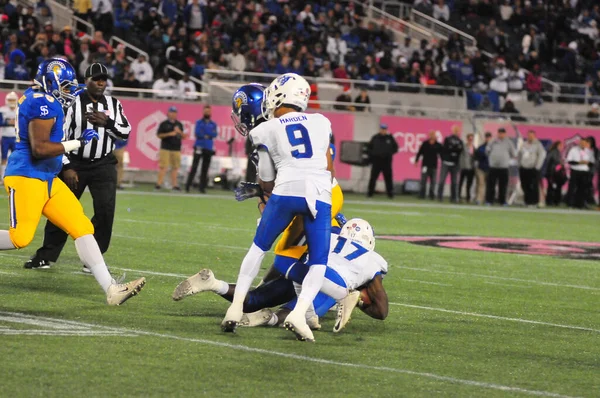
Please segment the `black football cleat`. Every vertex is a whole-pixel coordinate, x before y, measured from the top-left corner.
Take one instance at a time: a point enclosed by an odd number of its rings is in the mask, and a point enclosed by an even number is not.
[[[34,256],[26,262],[24,264],[24,268],[29,269],[47,269],[51,267],[51,263],[48,261],[44,259],[42,259],[36,256]]]

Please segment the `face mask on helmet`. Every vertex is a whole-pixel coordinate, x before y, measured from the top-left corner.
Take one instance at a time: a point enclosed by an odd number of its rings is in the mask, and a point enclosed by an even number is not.
[[[232,108],[231,117],[234,123],[236,130],[243,136],[247,136],[250,131],[263,121],[262,116],[262,106],[264,98],[263,92],[264,90],[264,86],[254,83],[243,86],[235,92],[232,101]]]
[[[347,221],[342,228],[340,233],[340,237],[343,237],[362,246],[368,250],[374,250],[375,244],[375,240],[373,228],[371,226],[368,222],[362,219],[355,218]]]

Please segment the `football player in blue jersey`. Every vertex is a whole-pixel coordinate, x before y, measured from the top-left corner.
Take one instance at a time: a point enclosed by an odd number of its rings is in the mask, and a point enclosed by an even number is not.
[[[138,293],[145,284],[145,277],[126,284],[117,284],[110,274],[93,235],[94,231],[92,223],[85,215],[80,203],[65,183],[56,177],[62,166],[62,158],[64,154],[78,149],[92,140],[97,140],[99,136],[95,130],[89,129],[82,132],[80,139],[63,141],[64,108],[68,108],[82,91],[78,84],[74,68],[65,60],[58,58],[52,58],[40,63],[34,82],[34,86],[26,90],[23,96],[19,99],[16,114],[16,130],[17,140],[15,150],[9,158],[5,174],[4,185],[9,197],[10,219],[10,230],[0,231],[0,250],[20,249],[29,245],[33,238],[42,215],[46,216],[51,222],[65,231],[74,239],[76,248],[81,261],[90,269],[105,293],[108,305],[119,305]]]

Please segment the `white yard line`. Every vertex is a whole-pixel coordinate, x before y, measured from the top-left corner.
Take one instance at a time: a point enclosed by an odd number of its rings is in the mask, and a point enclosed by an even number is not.
[[[468,316],[492,319],[498,320],[531,324],[574,330],[589,331],[589,332],[600,333],[600,330],[591,328],[569,325],[560,324],[517,318],[508,317],[477,313],[453,310],[443,308],[415,305],[403,303],[397,303],[391,302],[388,304],[392,305],[416,309],[454,314]]]
[[[480,274],[461,272],[437,270],[426,268],[411,267],[401,266],[396,266],[395,268],[412,270],[417,271],[435,273],[455,275],[460,275],[474,277],[493,279],[503,280],[528,283],[549,286],[569,288],[588,290],[596,291],[600,291],[600,288],[583,285],[565,284],[525,279],[507,277],[503,277],[491,275]]]
[[[441,283],[426,281],[410,279],[402,278],[401,277],[400,281],[414,282],[418,283],[434,285],[442,286],[446,286],[450,287],[453,285],[449,284]]]
[[[61,322],[75,326],[122,333],[121,335],[135,334],[140,335],[207,345],[263,355],[273,356],[300,361],[340,367],[406,375],[425,378],[453,384],[460,384],[484,389],[546,397],[559,398],[572,398],[568,396],[552,392],[526,389],[518,387],[478,381],[451,377],[428,372],[421,372],[404,369],[344,362],[290,353],[251,347],[237,344],[233,344],[205,339],[190,338],[169,334],[131,329],[109,327],[82,322],[66,321],[44,317],[35,317],[24,314],[18,314],[6,312],[0,312],[0,314],[17,316],[24,319],[31,318],[46,322]],[[290,341],[290,344],[301,344],[294,342]]]
[[[492,285],[509,287],[524,288],[530,288],[533,286],[527,285],[519,285],[513,284],[499,283],[486,281],[483,283],[487,284]]]

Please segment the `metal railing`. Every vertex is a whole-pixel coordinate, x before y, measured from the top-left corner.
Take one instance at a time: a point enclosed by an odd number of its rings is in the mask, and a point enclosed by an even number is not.
[[[373,4],[362,4],[365,10],[368,20],[378,23],[391,30],[396,34],[400,36],[399,40],[404,37],[408,36],[420,40],[424,39],[431,40],[433,35],[425,29],[406,21],[383,10],[374,6]],[[355,0],[352,1],[359,4],[361,4]]]
[[[411,9],[410,16],[410,21],[414,24],[422,27],[432,33],[437,38],[447,40],[452,34],[458,34],[462,40],[464,45],[469,48],[477,47],[477,42],[474,37],[462,31],[440,21],[415,9]]]
[[[386,92],[427,93],[434,94],[437,92],[442,93],[447,96],[459,96],[463,89],[459,87],[431,85],[425,86],[420,84],[400,83],[394,83],[374,81],[329,78],[318,77],[316,78],[309,78],[306,80],[322,85],[331,85],[334,87],[346,87],[359,90],[364,88],[368,90]],[[220,69],[205,69],[205,82],[212,85],[215,82],[222,83],[222,81],[227,81],[244,82],[248,83],[253,82],[268,84],[279,75],[273,74],[254,72],[242,72]]]

